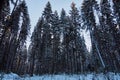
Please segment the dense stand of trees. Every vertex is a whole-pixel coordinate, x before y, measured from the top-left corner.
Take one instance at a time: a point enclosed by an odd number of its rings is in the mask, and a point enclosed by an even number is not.
[[[27,55],[26,56],[27,52],[25,45],[26,47],[26,40],[30,27],[30,21],[27,8],[25,1],[22,1],[16,0],[16,2],[14,2],[14,5],[13,2],[13,0],[11,0],[11,1],[14,7],[12,11],[11,9],[12,12],[10,12],[10,1],[8,0],[1,0],[4,1],[4,4],[0,5],[3,7],[0,7],[1,8],[0,17],[0,70],[6,72],[13,72],[22,73],[20,74],[24,73],[26,59]]]
[[[116,72],[120,72],[120,37],[120,1],[118,0],[101,0],[100,4],[98,4],[96,0],[83,0],[82,7],[81,5],[81,10],[78,10],[78,9],[73,2],[71,5],[71,9],[69,12],[69,16],[64,9],[62,9],[60,15],[56,11],[52,11],[52,8],[50,2],[47,3],[45,8],[35,27],[31,37],[31,45],[30,43],[28,50],[26,47],[26,42],[27,36],[29,32],[30,26],[30,21],[28,12],[27,7],[25,1],[17,0],[14,3],[14,0],[1,0],[0,7],[0,71],[9,72],[14,72],[20,74],[26,74],[24,73],[31,74],[57,74],[61,73],[74,74],[82,73],[90,71],[93,72],[106,72],[111,71]],[[82,30],[86,30],[90,33],[91,45],[92,47],[90,53],[87,49],[85,43],[84,36],[82,36],[81,32]],[[14,6],[13,10],[10,7],[10,1]]]
[[[113,9],[113,7],[113,6],[114,6],[118,6],[119,5],[114,3],[116,2],[119,3],[119,1],[117,0],[102,0],[100,4],[98,5],[95,0],[86,0],[82,3],[84,4],[82,7],[82,11],[81,11],[83,18],[85,24],[90,32],[91,39],[92,43],[92,56],[93,54],[95,58],[92,59],[94,59],[93,62],[95,68],[95,65],[97,69],[103,71],[120,71],[119,67],[120,67],[119,59],[120,59],[119,44],[120,43],[116,41],[119,41],[119,36],[120,32],[118,31],[120,31],[119,24],[118,25],[119,19],[118,21],[117,17],[120,18],[118,17],[116,12],[120,13],[119,12],[119,10]],[[95,16],[97,16],[99,20],[97,23],[95,20]],[[99,62],[99,65],[101,65],[100,67],[96,66]],[[110,4],[112,1],[113,5]],[[97,14],[94,13],[96,12]]]
[[[117,0],[109,1],[111,0],[102,1],[99,5],[96,0],[83,0],[83,1],[80,13],[73,2],[71,6],[70,14],[68,16],[63,8],[59,17],[56,10],[54,13],[51,8],[51,6],[49,2],[47,4],[40,19],[37,24],[33,33],[32,38],[31,36],[32,42],[30,48],[32,56],[31,54],[30,60],[33,60],[31,64],[34,66],[32,73],[40,74],[51,73],[55,74],[56,73],[80,73],[90,71],[100,72],[117,71],[119,72],[120,63],[119,40],[120,35],[119,20],[119,1]],[[81,35],[80,30],[83,30],[81,29],[85,29],[90,32],[91,41],[92,43],[92,47],[91,52],[88,52],[86,48],[84,39]],[[111,6],[111,1],[114,4],[112,5]]]
[[[82,68],[85,67],[86,63],[86,56],[88,52],[87,51],[84,41],[83,37],[81,37],[80,32],[81,25],[80,24],[80,17],[79,12],[75,6],[74,2],[71,6],[70,15],[71,16],[67,16],[65,11],[66,10],[62,9],[60,18],[58,15],[56,10],[53,14],[50,3],[48,2],[43,12],[42,16],[39,20],[32,35],[31,40],[32,40],[30,50],[31,53],[30,60],[32,60],[30,64],[32,65],[32,73],[40,74],[51,73],[77,73],[82,72],[86,69]],[[33,67],[34,65],[34,69]]]

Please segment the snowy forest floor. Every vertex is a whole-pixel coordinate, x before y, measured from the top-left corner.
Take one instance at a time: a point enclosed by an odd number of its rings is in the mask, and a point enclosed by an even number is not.
[[[114,73],[110,72],[105,74],[101,73],[97,74],[93,73],[86,74],[74,75],[68,75],[64,74],[60,75],[43,75],[41,76],[35,75],[32,77],[28,76],[30,75],[25,75],[22,77],[18,76],[18,75],[13,73],[7,74],[2,74],[4,73],[0,74],[0,80],[120,80],[120,73]]]

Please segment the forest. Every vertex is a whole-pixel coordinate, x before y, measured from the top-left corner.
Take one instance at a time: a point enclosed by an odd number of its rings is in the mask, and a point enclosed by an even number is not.
[[[30,27],[31,29],[30,21],[30,17],[26,1],[24,0],[0,0],[0,72],[3,72],[8,73],[13,72],[21,75],[28,74],[32,75],[35,74],[43,75],[44,74],[59,74],[63,73],[68,74],[77,74],[90,72],[94,72],[98,73],[102,72],[106,73],[107,72],[116,72],[120,73],[120,0],[107,0],[101,0],[100,4],[98,4],[97,0],[83,0],[82,4],[79,9],[73,1],[71,4],[71,8],[69,11],[69,15],[63,8],[61,11],[60,16],[57,10],[53,11],[52,6],[50,2],[46,3],[44,10],[42,14],[37,22],[33,32],[31,36],[31,42],[29,46],[29,48],[27,48],[27,39],[30,34]],[[86,46],[84,36],[82,36],[81,30],[89,31],[90,35],[91,43],[91,49],[89,52]],[[10,4],[12,4],[13,8],[10,7]]]

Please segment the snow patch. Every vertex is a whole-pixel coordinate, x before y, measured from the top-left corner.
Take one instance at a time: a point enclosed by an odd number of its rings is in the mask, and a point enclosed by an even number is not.
[[[0,80],[20,80],[21,79],[17,74],[11,73],[9,74],[0,74]]]
[[[64,75],[66,74],[58,75],[44,75],[40,76],[36,75],[33,75],[33,77],[27,76],[21,77],[16,74],[12,73],[8,74],[0,74],[0,79],[3,80],[120,80],[120,73],[114,73],[110,72],[105,74],[101,73],[97,74],[93,73],[86,74],[74,75],[76,74],[72,75]]]

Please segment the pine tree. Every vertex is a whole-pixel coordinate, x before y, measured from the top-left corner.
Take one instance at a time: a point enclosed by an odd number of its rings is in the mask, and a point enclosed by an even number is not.
[[[69,48],[69,52],[71,53],[69,53],[71,57],[72,61],[71,62],[72,72],[75,73],[83,72],[84,70],[86,58],[87,51],[84,41],[80,35],[80,27],[81,29],[80,23],[81,25],[80,21],[81,17],[80,18],[79,12],[75,6],[75,3],[73,3],[71,4],[70,19],[70,25],[69,32],[70,30],[69,35],[70,35],[69,39],[70,37]],[[80,65],[82,66],[79,66]]]

